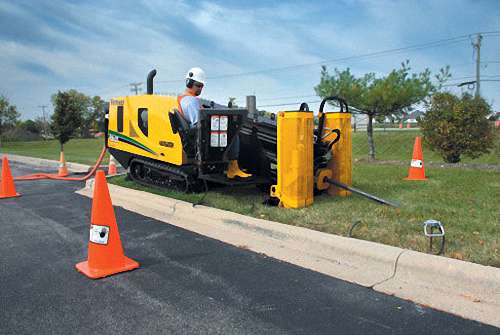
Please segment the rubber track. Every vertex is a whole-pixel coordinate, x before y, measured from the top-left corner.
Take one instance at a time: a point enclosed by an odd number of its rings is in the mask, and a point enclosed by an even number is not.
[[[196,183],[192,181],[189,174],[185,172],[180,168],[177,167],[138,158],[134,158],[130,163],[130,167],[134,164],[140,163],[144,167],[148,167],[154,170],[168,174],[176,177],[184,181],[182,187],[171,187],[171,182],[180,183],[180,180],[175,180],[167,177],[154,179],[149,174],[145,179],[137,178],[134,174],[131,167],[129,170],[129,176],[136,182],[143,185],[156,187],[164,189],[169,189],[179,191],[186,193],[192,190]],[[150,180],[151,182],[147,181]]]

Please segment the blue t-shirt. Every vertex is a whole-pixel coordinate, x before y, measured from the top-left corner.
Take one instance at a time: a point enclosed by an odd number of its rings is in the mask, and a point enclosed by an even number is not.
[[[180,102],[182,110],[186,119],[190,124],[191,127],[194,127],[198,121],[198,117],[201,106],[200,100],[198,97],[192,96],[187,95],[182,98]]]

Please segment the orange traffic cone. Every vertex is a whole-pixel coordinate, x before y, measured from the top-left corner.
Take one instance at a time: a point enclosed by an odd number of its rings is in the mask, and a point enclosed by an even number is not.
[[[414,144],[413,154],[409,170],[408,177],[404,180],[426,180],[425,173],[424,165],[422,148],[421,143],[421,136],[416,136]]]
[[[65,177],[69,175],[68,168],[67,170],[66,162],[64,157],[64,153],[65,152],[61,151],[60,156],[59,168],[58,172],[58,176],[61,177]]]
[[[2,174],[0,184],[0,199],[5,198],[17,197],[21,195],[17,193],[16,192],[15,186],[14,182],[10,169],[8,161],[7,156],[3,156],[2,165]]]
[[[408,121],[406,128],[409,129],[411,128],[411,125]]]
[[[108,168],[108,175],[112,176],[117,174],[117,169],[116,162],[113,156],[111,154],[110,156]]]
[[[403,127],[403,123],[401,123],[403,122],[399,123],[399,129],[402,129]]]
[[[90,235],[88,247],[88,260],[80,263],[76,264],[76,269],[88,277],[94,279],[101,278],[118,273],[132,270],[139,267],[139,263],[125,256],[123,250],[111,200],[109,193],[104,171],[100,170],[96,172],[91,216]]]

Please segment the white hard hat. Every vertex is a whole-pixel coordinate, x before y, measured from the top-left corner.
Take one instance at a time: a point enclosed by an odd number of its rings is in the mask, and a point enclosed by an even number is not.
[[[193,67],[188,71],[186,75],[186,79],[190,79],[200,83],[205,84],[205,78],[206,80],[205,73],[201,68],[197,67]]]

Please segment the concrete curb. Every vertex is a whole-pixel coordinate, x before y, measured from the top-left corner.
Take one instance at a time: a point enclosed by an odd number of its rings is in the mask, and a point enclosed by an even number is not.
[[[114,205],[223,242],[259,253],[334,277],[441,310],[498,327],[500,327],[500,269],[412,251],[372,242],[323,233],[299,227],[254,218],[231,212],[203,206],[194,206],[190,203],[109,184],[109,188]],[[88,180],[85,188],[76,192],[82,195],[92,197],[93,180]]]
[[[53,169],[57,171],[59,166],[59,162],[54,160],[24,156],[6,153],[3,154],[8,156],[9,161],[32,165],[33,166],[41,168],[49,168]],[[72,162],[67,162],[67,166],[69,171],[74,172],[87,172],[91,166]]]

